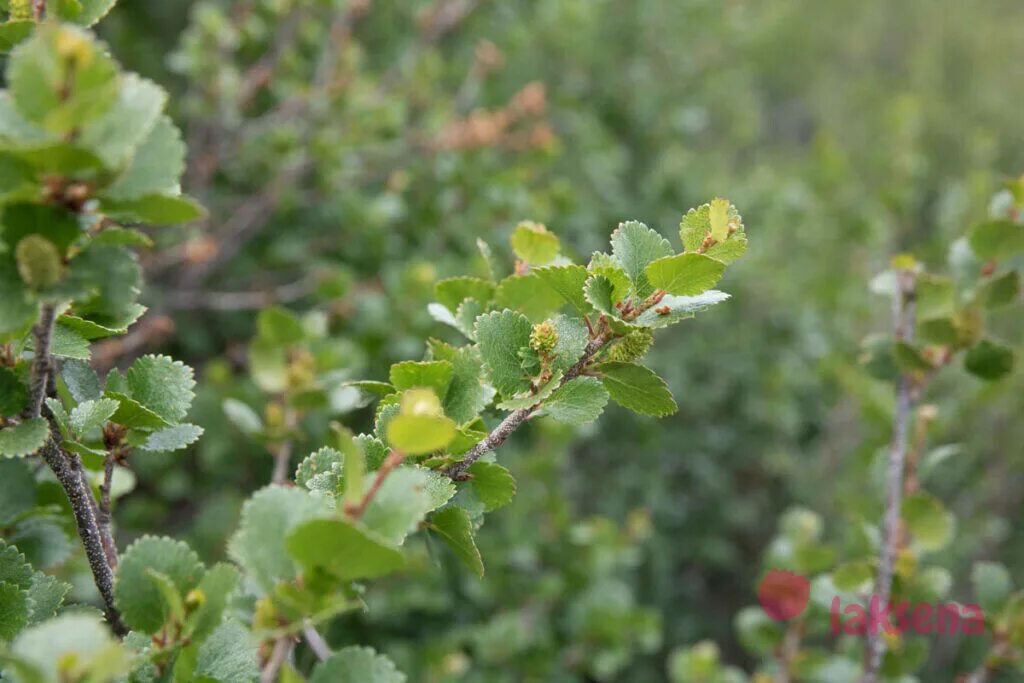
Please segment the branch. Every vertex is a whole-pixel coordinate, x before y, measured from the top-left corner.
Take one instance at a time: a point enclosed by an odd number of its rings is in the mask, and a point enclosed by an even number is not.
[[[904,485],[903,480],[908,443],[909,424],[917,401],[917,389],[914,378],[904,371],[899,377],[896,392],[897,403],[889,457],[887,480],[887,494],[881,554],[873,599],[877,599],[883,608],[890,602],[895,559],[900,528],[900,510]],[[915,323],[915,278],[912,272],[902,270],[897,272],[897,290],[894,299],[893,323],[897,339],[909,342],[913,340]],[[869,635],[867,661],[861,683],[876,683],[886,648],[883,628],[877,633]]]
[[[276,639],[271,655],[265,664],[260,675],[260,683],[273,683],[278,680],[278,675],[288,656],[291,650],[293,642],[291,637],[284,636]]]
[[[207,292],[192,290],[172,292],[168,302],[168,308],[180,310],[194,310],[201,309],[223,311],[255,310],[278,303],[290,303],[310,294],[315,288],[318,278],[314,273],[295,281],[266,290],[231,292]]]
[[[50,346],[56,318],[56,306],[51,303],[45,303],[41,308],[40,320],[33,329],[34,341],[34,357],[31,369],[30,392],[30,399],[28,409],[28,419],[37,418],[41,415],[43,401],[46,396],[53,361],[50,352]]]
[[[67,495],[94,580],[104,604],[105,617],[116,635],[124,637],[128,632],[115,606],[113,590],[114,582],[113,571],[109,563],[93,506],[95,502],[91,492],[83,482],[81,461],[77,455],[64,452],[57,444],[57,435],[51,426],[51,438],[42,448],[40,452],[43,459],[51,469]]]
[[[60,448],[61,434],[48,413],[50,438],[40,450],[40,455],[52,471],[64,490],[75,518],[79,536],[81,540],[98,590],[105,606],[106,617],[116,635],[123,636],[129,632],[114,605],[113,585],[114,581],[112,566],[97,519],[96,502],[86,482],[84,470],[78,455],[65,452]],[[56,316],[56,306],[48,303],[42,306],[40,320],[33,330],[35,350],[31,373],[32,379],[29,418],[36,418],[42,415],[42,404],[53,365],[50,347]]]
[[[329,645],[311,623],[307,620],[303,628],[303,634],[306,641],[310,648],[321,662],[325,661],[331,657],[332,651]]]
[[[466,471],[475,461],[485,454],[495,449],[499,446],[526,421],[541,404],[539,403],[533,406],[516,410],[504,418],[499,425],[484,438],[472,447],[464,456],[462,460],[450,466],[444,473],[451,478],[457,480],[463,477]],[[610,339],[605,332],[590,341],[579,361],[566,372],[559,383],[559,387],[563,386],[580,375],[593,358],[605,345]]]

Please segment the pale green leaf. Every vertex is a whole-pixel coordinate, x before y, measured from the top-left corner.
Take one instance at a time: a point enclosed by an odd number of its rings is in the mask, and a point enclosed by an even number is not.
[[[455,312],[463,301],[469,297],[486,306],[494,295],[495,287],[493,283],[478,278],[463,276],[444,279],[435,283],[434,294],[437,301],[451,312]]]
[[[716,290],[709,290],[697,296],[680,296],[666,295],[657,305],[653,306],[642,313],[633,321],[635,325],[656,329],[668,326],[686,319],[692,318],[697,313],[727,300],[731,297],[723,292]]]
[[[286,550],[286,540],[293,529],[305,522],[328,511],[327,503],[300,489],[277,486],[268,486],[255,493],[243,507],[240,526],[228,544],[229,555],[250,574],[263,591],[270,592],[277,582],[293,580],[296,576],[296,569]]]
[[[37,571],[33,574],[32,581],[27,593],[29,612],[28,624],[34,624],[39,623],[55,616],[62,605],[65,597],[71,590],[71,585],[56,578]]]
[[[488,394],[481,382],[482,364],[477,350],[472,347],[463,347],[457,348],[436,340],[430,340],[429,346],[432,357],[436,359],[449,362],[452,368],[452,377],[443,401],[443,407],[445,414],[458,424],[465,424],[477,417],[490,400]]]
[[[109,168],[118,168],[127,162],[135,149],[151,132],[159,119],[167,99],[165,91],[153,82],[133,74],[126,74],[122,79],[116,102],[103,115],[83,127],[77,142],[96,153]]]
[[[362,520],[367,528],[391,545],[401,545],[408,534],[415,530],[427,514],[447,502],[455,493],[455,485],[450,479],[441,474],[419,467],[400,467],[389,474],[363,515]]]
[[[433,361],[404,361],[391,366],[389,376],[390,383],[396,390],[401,391],[417,387],[432,389],[438,397],[444,397],[452,380],[453,374],[453,365],[446,360],[435,360]]]
[[[73,408],[69,416],[69,425],[73,433],[83,437],[93,430],[101,428],[119,407],[118,401],[108,398],[85,401]]]
[[[153,452],[170,452],[182,449],[196,442],[204,432],[203,428],[193,424],[181,423],[149,434],[145,441],[139,445],[140,449]]]
[[[260,670],[257,661],[257,648],[249,630],[236,621],[229,619],[220,624],[199,647],[194,672],[196,676],[207,677],[220,683],[250,683],[259,676]]]
[[[49,437],[49,426],[46,420],[42,418],[28,419],[16,425],[0,428],[0,456],[9,457],[21,457],[30,455],[34,453],[45,444]]]
[[[499,283],[495,293],[494,302],[495,307],[510,309],[522,313],[532,322],[540,322],[565,305],[561,295],[550,287],[544,279],[533,272],[523,275],[512,275],[504,279]]]
[[[377,577],[391,573],[403,567],[405,562],[400,551],[357,523],[341,519],[313,519],[296,526],[287,538],[287,551],[307,570],[320,569],[342,581]]]
[[[529,388],[530,380],[521,367],[518,354],[520,349],[528,346],[532,327],[529,321],[524,315],[508,310],[481,315],[476,322],[476,337],[487,377],[501,395],[510,397]]]
[[[969,243],[973,252],[981,259],[992,259],[1003,260],[1014,256],[1024,251],[1024,225],[1008,220],[991,220],[975,226],[968,234]]]
[[[547,284],[549,288],[557,293],[583,316],[592,312],[592,308],[587,302],[583,293],[584,285],[589,275],[585,267],[573,264],[569,265],[549,266],[532,270],[534,274]]]
[[[125,374],[131,398],[169,422],[177,422],[186,416],[194,396],[193,389],[195,385],[191,368],[166,356],[158,355],[146,355],[136,360]]]
[[[647,278],[645,268],[653,261],[672,255],[673,250],[669,242],[657,232],[636,221],[630,221],[620,224],[611,237],[612,253],[627,275],[632,283],[635,295],[640,298],[645,298],[653,292],[653,288]]]
[[[107,390],[105,395],[118,401],[120,406],[111,417],[110,421],[130,428],[148,430],[156,430],[171,426],[168,422],[151,410],[124,394],[116,391]]]
[[[550,263],[558,256],[560,249],[560,239],[543,225],[529,221],[524,221],[519,224],[512,233],[510,240],[513,251],[518,259],[530,265],[542,266]]]
[[[0,458],[0,527],[4,527],[21,514],[33,507],[36,497],[35,482],[26,460]]]
[[[902,517],[915,544],[924,550],[938,550],[944,547],[952,537],[953,527],[953,518],[938,499],[926,493],[921,492],[908,497],[902,501],[901,510]]]
[[[160,629],[169,617],[174,606],[170,604],[154,577],[153,572],[163,575],[168,579],[180,598],[197,585],[203,576],[204,568],[195,552],[183,542],[164,537],[145,536],[131,545],[122,555],[118,566],[115,585],[115,597],[117,606],[126,624],[133,629],[147,633],[154,633]]]
[[[124,647],[112,634],[98,613],[83,612],[65,614],[31,627],[22,632],[11,646],[11,652],[38,670],[43,680],[48,683],[66,680],[64,669],[68,662],[75,662],[75,672],[80,672],[82,681],[108,682],[119,680],[130,669],[131,661]]]
[[[393,663],[387,657],[377,654],[373,649],[366,647],[350,646],[337,651],[326,661],[317,665],[314,669],[309,683],[406,683],[406,676],[398,671]]]
[[[685,253],[660,259],[649,264],[645,271],[648,279],[654,287],[673,295],[690,296],[701,294],[717,284],[725,270],[725,263],[704,255],[692,253]]]
[[[543,406],[546,413],[556,420],[573,425],[582,425],[596,420],[603,411],[608,399],[608,393],[600,381],[593,377],[578,377],[565,384],[556,391],[544,402]]]
[[[161,116],[135,150],[130,162],[124,170],[112,184],[103,190],[103,196],[118,200],[131,200],[153,194],[167,194],[174,195],[179,192],[179,181],[185,166],[185,145],[178,130],[168,116]]]
[[[1013,590],[1013,584],[1009,573],[1004,565],[992,562],[976,562],[971,573],[971,580],[978,603],[986,614],[996,615],[1007,602]]]
[[[254,435],[259,433],[263,430],[264,426],[262,419],[249,405],[239,400],[232,398],[226,398],[222,404],[222,408],[229,421],[242,432],[249,435]]]

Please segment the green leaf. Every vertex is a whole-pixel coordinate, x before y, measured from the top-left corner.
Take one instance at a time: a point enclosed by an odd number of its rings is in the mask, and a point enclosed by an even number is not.
[[[48,569],[64,563],[74,550],[62,525],[63,520],[49,514],[37,514],[20,521],[8,537],[9,542],[16,544],[32,565],[41,569]]]
[[[662,417],[676,412],[678,407],[665,381],[648,368],[632,363],[612,361],[600,364],[596,369],[602,375],[601,379],[611,398],[620,405],[628,409],[641,414]]]
[[[112,105],[103,115],[86,125],[78,138],[78,142],[95,153],[109,169],[119,168],[129,162],[135,150],[153,131],[167,100],[167,93],[153,82],[133,74],[126,74],[122,79],[117,98]]]
[[[20,414],[27,404],[28,400],[28,389],[11,368],[0,366],[0,417],[12,417]]]
[[[116,200],[132,200],[148,195],[176,195],[180,192],[179,180],[185,167],[185,145],[178,130],[167,115],[160,117],[147,136],[141,141],[128,165],[115,182],[103,190],[103,196]]]
[[[36,498],[35,482],[30,469],[23,459],[0,459],[0,527],[7,526],[10,522],[23,513],[34,506]]]
[[[587,280],[584,287],[584,295],[587,302],[597,311],[618,320],[620,314],[614,305],[619,302],[615,295],[615,287],[611,280],[601,275],[592,275]]]
[[[146,536],[131,544],[121,557],[117,570],[115,586],[115,600],[125,622],[131,629],[151,634],[157,632],[166,622],[171,613],[173,607],[154,578],[154,572],[167,578],[180,599],[199,583],[205,571],[197,555],[187,544],[167,537]]]
[[[518,259],[528,264],[542,266],[551,262],[558,256],[560,249],[560,242],[558,237],[547,230],[546,226],[530,221],[525,221],[520,223],[512,233],[510,240],[513,251]]]
[[[404,567],[404,557],[400,551],[357,523],[340,519],[313,519],[297,526],[289,535],[287,541],[287,551],[307,570],[321,569],[343,581],[379,577]]]
[[[29,20],[11,20],[0,24],[0,53],[4,53],[8,52],[31,35],[32,31],[36,25],[36,22]]]
[[[28,595],[16,585],[0,581],[0,641],[6,641],[15,637],[28,623],[29,616]]]
[[[38,313],[38,306],[34,302],[17,271],[17,267],[11,255],[0,254],[0,291],[4,291],[4,296],[0,297],[0,335],[14,332],[18,332],[27,327],[34,321]]]
[[[118,408],[110,418],[111,422],[135,429],[154,430],[165,428],[171,426],[167,421],[135,400],[122,393],[108,390],[105,394],[111,398],[117,400],[119,404]]]
[[[398,392],[418,387],[432,389],[439,398],[445,396],[453,376],[453,367],[451,363],[445,360],[437,360],[433,361],[404,361],[391,366],[389,376],[390,382]]]
[[[10,92],[19,111],[29,119],[58,134],[66,134],[85,123],[102,115],[116,98],[119,85],[117,67],[102,47],[86,32],[64,25],[47,23],[39,26],[34,35],[12,51],[7,73]]]
[[[264,592],[270,592],[278,581],[293,580],[296,575],[295,567],[286,550],[286,541],[291,531],[308,520],[328,511],[326,502],[307,493],[300,489],[277,486],[268,486],[255,493],[244,505],[239,528],[228,544],[229,555],[248,572]]]
[[[87,339],[92,340],[124,334],[130,325],[136,322],[147,310],[145,306],[133,303],[126,308],[124,312],[114,316],[109,316],[90,314],[87,318],[65,314],[60,319],[61,324],[75,330]]]
[[[705,204],[690,210],[682,218],[680,224],[680,236],[686,252],[700,252],[706,238],[712,237],[711,204]],[[735,206],[729,205],[727,213],[727,228],[730,224],[736,228],[724,241],[719,240],[704,250],[704,255],[714,258],[726,264],[733,262],[745,253],[747,245],[742,219]],[[715,220],[720,225],[720,213]],[[723,234],[719,228],[718,238]]]
[[[635,325],[657,329],[694,317],[696,313],[728,300],[730,296],[723,292],[716,290],[709,290],[697,296],[680,296],[666,295],[659,304],[648,309],[641,314],[633,321]]]
[[[26,420],[16,425],[0,429],[0,455],[7,457],[21,457],[30,455],[34,453],[45,444],[49,437],[49,425],[43,417]]]
[[[359,445],[363,452],[368,471],[373,471],[379,468],[390,451],[385,444],[380,440],[373,436],[368,434],[360,434],[355,437],[355,440]]]
[[[65,614],[31,627],[24,631],[11,646],[11,652],[38,671],[42,681],[51,682],[67,680],[67,666],[72,662],[79,681],[115,681],[127,674],[132,662],[128,653],[119,641],[115,639],[97,612]]]
[[[635,295],[640,298],[645,298],[654,291],[644,271],[651,262],[672,255],[673,250],[669,242],[657,232],[636,221],[620,223],[611,236],[612,252],[632,283]]]
[[[61,376],[69,392],[76,402],[98,399],[102,396],[102,389],[97,375],[88,363],[80,361],[65,361],[61,368]]]
[[[991,280],[984,288],[984,301],[987,308],[997,308],[1018,302],[1021,298],[1021,283],[1019,273],[1015,270],[1011,270]]]
[[[968,234],[968,240],[972,250],[981,259],[994,259],[1001,260],[1009,258],[1024,251],[1024,226],[1009,220],[990,220],[974,227]]]
[[[51,355],[61,358],[85,361],[90,360],[90,344],[79,332],[59,322],[54,328],[51,340]]]
[[[660,259],[649,264],[645,270],[645,274],[652,285],[673,295],[686,296],[698,295],[715,286],[725,271],[725,263],[702,254],[685,253]]]
[[[517,311],[523,314],[532,322],[540,322],[565,305],[562,296],[548,285],[544,279],[534,273],[523,275],[512,275],[506,278],[499,283],[495,293],[494,304],[496,308],[505,308]]]
[[[563,375],[562,371],[557,371],[542,385],[537,388],[536,391],[531,390],[522,393],[498,403],[497,407],[502,410],[513,411],[534,406],[551,396],[560,386]]]
[[[433,514],[429,523],[429,528],[438,534],[441,538],[464,564],[472,570],[477,576],[482,578],[484,574],[484,567],[481,555],[475,543],[473,536],[473,526],[468,514],[463,508],[452,506]]]
[[[953,525],[953,519],[939,500],[927,493],[918,493],[904,499],[901,506],[901,513],[915,544],[924,550],[938,550],[945,546],[952,537]]]
[[[76,300],[77,315],[102,316],[109,320],[118,320],[137,311],[136,299],[141,281],[141,267],[135,254],[123,246],[107,246],[91,243],[72,260],[62,286],[68,289],[68,296]],[[73,327],[68,321],[61,321]]]
[[[342,467],[344,474],[344,501],[346,506],[357,506],[363,498],[365,490],[364,486],[366,469],[366,461],[365,456],[359,444],[355,441],[351,431],[346,428],[335,425],[334,428],[339,446],[343,456]]]
[[[864,560],[859,560],[845,563],[835,568],[832,574],[832,580],[837,589],[844,591],[854,591],[859,592],[866,589],[870,589],[871,584],[874,580],[875,570],[872,562]]]
[[[117,0],[79,0],[83,10],[74,18],[74,22],[83,26],[90,26],[94,24],[105,16],[115,4]]]
[[[448,502],[456,493],[455,484],[447,477],[439,473],[419,467],[400,467],[389,474],[363,515],[362,520],[366,527],[391,545],[401,545],[408,534],[415,530],[427,514]]]
[[[182,449],[197,441],[204,432],[203,428],[193,424],[181,423],[149,434],[145,441],[137,447],[143,450],[154,452],[170,452]]]
[[[309,683],[406,683],[406,675],[399,672],[388,658],[367,647],[350,646],[337,651],[326,661],[317,665],[314,669]]]
[[[599,417],[607,402],[609,395],[599,379],[591,377],[578,377],[565,384],[553,393],[543,404],[544,409],[550,416],[558,421],[578,426],[591,422]]]
[[[547,284],[549,288],[558,294],[582,315],[586,315],[592,312],[592,308],[587,302],[583,293],[584,285],[589,275],[585,267],[573,264],[571,265],[549,266],[532,270],[534,274]]]
[[[191,368],[166,356],[158,355],[146,355],[136,360],[125,374],[131,398],[149,409],[167,421],[173,423],[181,420],[187,413],[194,396],[193,389],[195,384]]]
[[[402,395],[399,413],[389,421],[386,428],[387,440],[391,446],[409,455],[419,455],[428,453],[444,448],[456,435],[456,425],[452,420],[444,416],[440,402],[434,392],[429,389],[409,389]]]
[[[450,363],[452,368],[452,378],[443,399],[443,407],[445,414],[458,424],[465,424],[476,418],[488,403],[490,397],[481,382],[482,364],[477,350],[471,347],[463,347],[457,348],[436,340],[429,340],[429,348],[433,358]]]
[[[51,248],[56,247],[61,255],[65,254],[72,243],[83,234],[77,218],[70,212],[62,207],[29,203],[14,203],[3,207],[3,238],[10,245],[18,245],[28,236],[39,236],[51,243]]]
[[[516,491],[516,483],[510,472],[502,466],[497,464],[478,460],[467,470],[471,476],[469,483],[477,498],[484,505],[485,511],[489,512],[509,504],[515,495]]]
[[[986,614],[996,615],[1001,610],[1008,600],[1013,590],[1012,580],[1008,571],[1004,565],[992,562],[976,562],[972,570],[971,579],[978,602]]]
[[[201,601],[198,608],[187,618],[194,639],[203,639],[220,624],[222,617],[231,597],[241,582],[241,576],[237,569],[226,563],[218,563],[205,573],[195,591],[196,595],[200,597]]]
[[[249,630],[236,621],[229,619],[220,624],[199,647],[194,673],[197,677],[208,677],[220,683],[250,683],[259,676],[260,670],[257,661],[257,649]]]
[[[108,398],[99,398],[101,399],[84,401],[74,408],[69,415],[69,426],[76,435],[84,436],[93,430],[101,428],[119,407],[118,401]]]
[[[484,305],[488,304],[494,295],[495,287],[493,283],[477,278],[464,276],[444,279],[435,283],[434,294],[436,300],[450,311],[455,312],[463,301],[468,298],[474,299]]]
[[[306,331],[298,317],[290,311],[280,306],[274,306],[262,310],[257,317],[258,338],[274,346],[287,347],[304,341],[306,337]]]
[[[185,196],[171,196],[160,194],[149,194],[138,198],[117,200],[105,197],[100,203],[100,209],[114,219],[157,225],[170,225],[190,222],[204,217],[205,213],[202,207],[192,198]]]
[[[222,409],[230,422],[241,431],[248,435],[254,435],[260,433],[264,428],[264,424],[260,416],[247,404],[239,400],[232,398],[226,398],[222,404]]]
[[[983,339],[969,350],[964,359],[964,366],[969,372],[983,380],[992,381],[997,380],[1012,372],[1014,365],[1014,354],[1012,349],[988,339]]]
[[[935,368],[924,356],[922,350],[912,344],[902,341],[896,341],[893,346],[893,357],[898,368],[905,372],[925,372]]]
[[[110,226],[105,228],[91,239],[93,244],[102,245],[138,247],[151,247],[155,244],[148,236],[137,230],[114,226]]]
[[[532,326],[528,318],[521,314],[507,310],[480,315],[476,322],[476,336],[486,375],[497,391],[503,396],[510,397],[529,388],[530,382],[521,367],[518,354],[520,349],[528,346]]]
[[[338,491],[343,469],[343,456],[339,451],[328,447],[322,447],[302,460],[296,469],[295,480],[296,484],[311,490],[319,490],[328,491],[333,495]]]
[[[552,321],[557,339],[552,355],[551,369],[557,371],[566,371],[574,365],[582,356],[589,342],[589,333],[584,324],[578,319],[559,314]]]
[[[33,574],[32,581],[27,593],[29,612],[29,625],[42,622],[55,616],[63,603],[65,597],[71,590],[71,585],[38,571]]]
[[[8,583],[16,586],[22,590],[28,590],[32,584],[33,572],[32,568],[23,555],[15,546],[7,544],[0,538],[0,583]]]

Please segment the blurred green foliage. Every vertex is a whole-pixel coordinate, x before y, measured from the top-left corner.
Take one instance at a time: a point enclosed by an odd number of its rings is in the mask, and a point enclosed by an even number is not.
[[[155,342],[196,367],[200,380],[191,417],[206,433],[185,455],[132,462],[139,487],[116,507],[121,542],[156,528],[187,539],[207,561],[219,560],[246,496],[269,480],[274,462],[262,441],[246,434],[223,410],[225,398],[242,402],[266,421],[269,401],[247,373],[257,309],[276,297],[326,331],[321,349],[344,378],[383,377],[391,362],[420,357],[423,338],[451,334],[426,313],[436,280],[489,267],[477,251],[477,237],[495,245],[503,275],[515,267],[508,237],[522,218],[548,224],[568,252],[586,258],[626,213],[671,236],[681,208],[723,193],[742,207],[755,247],[724,281],[735,300],[703,316],[700,327],[673,330],[649,352],[648,362],[667,378],[681,411],[658,423],[616,408],[571,441],[568,429],[547,424],[522,431],[501,455],[520,482],[515,503],[494,514],[479,542],[490,569],[484,582],[426,546],[417,578],[371,588],[368,613],[337,619],[327,635],[333,644],[371,644],[390,654],[413,681],[666,680],[666,654],[675,646],[712,638],[726,661],[749,665],[733,631],[733,615],[754,600],[764,554],[782,512],[794,503],[819,512],[838,535],[857,533],[852,520],[881,514],[874,456],[889,441],[890,417],[856,367],[862,336],[886,326],[887,304],[868,294],[868,282],[896,253],[910,249],[929,265],[943,266],[949,245],[986,211],[993,192],[1024,165],[1020,93],[1024,91],[1024,7],[1011,0],[854,1],[548,0],[541,2],[371,2],[208,1],[121,4],[98,29],[125,65],[169,87],[171,114],[186,133],[191,159],[183,187],[210,208],[211,219],[184,234],[152,233],[161,249],[144,258],[151,316],[170,315],[177,330]],[[1019,371],[989,386],[952,367],[930,392],[940,414],[930,439],[959,447],[931,490],[959,515],[957,541],[941,552],[959,594],[967,595],[970,563],[996,557],[1018,575],[1024,568],[1024,539],[1014,523],[1024,462]],[[331,418],[366,431],[374,416],[351,391],[303,421],[294,452],[303,455],[324,442]],[[1021,318],[998,309],[988,322],[1011,346],[1021,346]],[[961,654],[954,645],[933,651],[922,680],[949,670]],[[131,356],[111,347],[109,362],[128,363]]]

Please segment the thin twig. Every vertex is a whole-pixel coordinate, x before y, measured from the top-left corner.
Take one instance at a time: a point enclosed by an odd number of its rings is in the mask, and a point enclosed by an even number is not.
[[[332,651],[328,644],[322,636],[311,623],[307,621],[303,628],[303,634],[306,641],[310,648],[321,662],[325,661],[331,657]]]
[[[290,303],[310,294],[314,289],[318,280],[317,274],[311,274],[298,280],[265,290],[234,292],[207,292],[191,290],[172,292],[167,302],[168,308],[182,310],[195,310],[199,309],[225,311],[255,310],[278,303]]]
[[[348,516],[354,519],[361,518],[363,514],[381,488],[388,475],[404,461],[405,454],[394,449],[383,462],[378,470],[374,479],[370,487],[358,503],[351,506],[346,504],[345,511]]]
[[[478,442],[464,455],[462,460],[450,466],[444,473],[452,479],[460,479],[474,462],[482,456],[498,447],[527,420],[540,404],[514,411],[504,418],[485,438]],[[579,361],[570,368],[563,376],[559,383],[559,387],[563,386],[580,375],[598,352],[602,349],[609,339],[606,334],[601,334],[596,338],[590,341]]]
[[[118,562],[118,557],[111,529],[111,496],[112,482],[115,464],[115,453],[108,451],[104,460],[104,477],[100,487],[100,498],[97,513],[97,521],[101,534],[101,540],[108,558],[108,563],[112,569],[116,569]]]
[[[281,485],[289,480],[289,467],[293,448],[293,444],[290,432],[297,426],[298,416],[292,408],[284,407],[284,425],[290,437],[275,447],[269,448],[274,458],[274,466],[271,480],[273,484]]]
[[[898,380],[896,391],[896,407],[893,432],[890,448],[887,478],[887,495],[880,560],[874,593],[871,600],[877,600],[883,610],[890,600],[893,576],[901,520],[900,511],[903,489],[903,479],[908,443],[909,425],[916,403],[918,394],[915,379],[910,373],[902,372]],[[912,272],[900,269],[897,273],[897,289],[894,302],[893,323],[897,340],[913,342],[915,322],[915,278]],[[861,683],[876,683],[886,648],[885,625],[869,634],[867,660]]]
[[[288,657],[293,645],[293,640],[289,636],[276,639],[271,655],[265,664],[261,672],[260,679],[260,683],[275,683],[278,679],[279,672]]]

